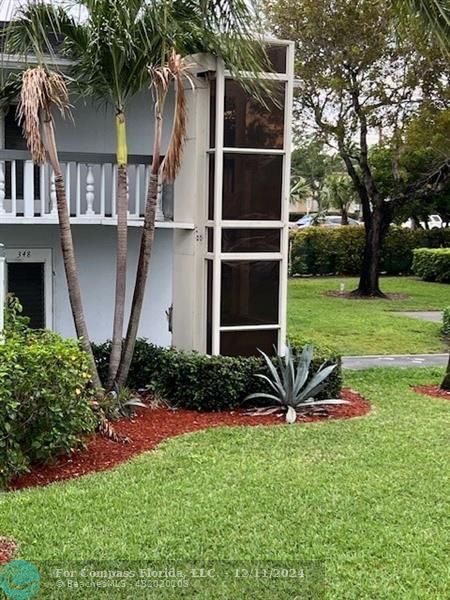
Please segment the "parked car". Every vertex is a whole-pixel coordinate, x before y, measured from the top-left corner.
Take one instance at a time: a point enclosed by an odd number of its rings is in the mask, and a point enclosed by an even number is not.
[[[441,217],[438,215],[430,215],[428,218],[428,229],[440,229],[444,227],[444,224]],[[409,219],[401,225],[404,228],[408,228],[413,229],[413,224],[412,219]],[[425,229],[427,228],[426,223],[420,220],[420,226]]]
[[[312,226],[331,227],[337,227],[341,226],[341,216],[337,215],[327,215],[316,213],[311,213],[304,216],[294,223],[292,224],[292,228],[301,229]],[[348,218],[349,225],[361,225],[361,223],[353,218]]]

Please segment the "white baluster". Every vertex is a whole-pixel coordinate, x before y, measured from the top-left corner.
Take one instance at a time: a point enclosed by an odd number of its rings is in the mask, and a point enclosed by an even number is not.
[[[95,197],[94,190],[94,178],[93,169],[92,165],[87,165],[86,188],[86,198],[87,206],[86,215],[95,215],[93,208],[94,201]]]
[[[55,181],[55,177],[53,171],[51,175],[50,192],[51,209],[50,212],[51,216],[57,216],[57,198]]]
[[[0,214],[5,214],[4,202],[5,198],[5,177],[4,162],[0,162]],[[1,286],[1,281],[0,284]]]
[[[100,189],[100,216],[105,218],[106,189],[106,165],[104,162],[101,166]]]
[[[158,181],[157,196],[156,212],[155,219],[157,221],[164,221],[164,215],[162,207],[162,183]]]
[[[34,166],[32,160],[28,161],[24,161],[23,174],[23,186],[24,208],[24,216],[28,218],[34,218],[35,209],[34,205],[35,201],[34,182]]]

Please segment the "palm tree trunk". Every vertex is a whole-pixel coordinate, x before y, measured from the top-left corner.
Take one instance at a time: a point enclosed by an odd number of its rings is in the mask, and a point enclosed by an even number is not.
[[[92,379],[93,385],[97,388],[102,388],[91,346],[82,303],[81,292],[69,216],[68,211],[65,186],[57,153],[53,123],[51,118],[45,118],[44,127],[47,144],[47,150],[54,173],[55,179],[55,186],[59,224],[59,233],[70,303],[77,336],[80,340],[81,346],[90,358]]]
[[[117,240],[116,263],[116,286],[113,331],[107,388],[112,389],[120,362],[122,350],[126,287],[127,260],[128,250],[128,211],[127,186],[128,182],[127,161],[128,163],[125,123],[125,115],[120,111],[116,117],[117,137],[117,155],[118,169],[117,192]]]
[[[449,358],[447,366],[446,373],[444,379],[441,384],[441,389],[448,391],[450,391],[450,355],[449,353]]]
[[[129,322],[121,359],[115,383],[119,389],[125,385],[127,380],[130,367],[134,352],[145,293],[146,284],[154,238],[156,209],[158,188],[158,173],[155,174],[152,172],[149,179],[149,184],[139,258],[138,263],[135,285]]]
[[[130,316],[120,363],[116,378],[115,384],[119,389],[125,385],[127,380],[135,347],[144,298],[154,237],[160,162],[163,118],[161,112],[157,112],[155,116],[155,133],[151,172],[149,181],[140,250]]]

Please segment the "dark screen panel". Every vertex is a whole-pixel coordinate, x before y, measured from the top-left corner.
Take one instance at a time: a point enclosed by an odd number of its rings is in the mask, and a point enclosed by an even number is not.
[[[279,318],[278,310],[279,302],[279,285],[280,265],[278,261],[223,261],[221,268],[221,326],[230,326],[270,324],[278,324]]]
[[[266,46],[266,53],[269,60],[272,68],[275,72],[280,73],[286,73],[286,66],[287,46],[277,45]]]
[[[224,141],[224,147],[256,148],[261,149],[267,148],[282,149],[284,141],[284,104],[285,88],[284,83],[267,83],[270,87],[270,94],[265,98],[267,105],[265,106],[253,97],[236,81],[228,79],[225,83]]]
[[[280,252],[280,230],[274,229],[222,229],[222,252]]]
[[[258,349],[271,356],[276,353],[273,347],[277,348],[278,330],[248,330],[246,331],[221,331],[220,354],[227,356],[242,356],[246,357],[259,355]]]
[[[206,331],[206,342],[207,354],[212,354],[212,306],[213,298],[212,300],[213,290],[213,260],[207,260],[207,292]]]
[[[231,154],[224,154],[223,208],[222,213],[223,219],[234,220],[281,220],[283,157],[278,155],[269,155]]]

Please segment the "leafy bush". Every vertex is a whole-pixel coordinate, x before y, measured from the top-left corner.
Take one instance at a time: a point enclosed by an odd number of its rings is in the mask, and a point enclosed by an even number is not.
[[[328,274],[349,275],[355,275],[359,274],[364,248],[364,228],[360,225],[334,228],[310,227],[291,233],[291,274],[296,275],[324,275]],[[450,246],[450,229],[412,230],[392,226],[387,234],[383,248],[381,264],[382,271],[391,275],[406,274],[411,272],[414,248],[423,247],[437,248]]]
[[[414,250],[413,271],[418,276],[427,281],[434,281],[442,283],[450,283],[450,248],[441,248],[437,249],[423,248]]]
[[[445,336],[449,336],[450,338],[450,306],[444,309],[443,314],[443,323],[442,332]]]
[[[247,395],[261,390],[261,384],[255,376],[258,373],[268,375],[269,371],[262,357],[237,357],[209,356],[193,352],[187,352],[169,348],[161,348],[139,339],[127,386],[136,390],[146,388],[159,394],[175,406],[200,411],[218,411],[239,408]],[[334,398],[339,396],[342,385],[340,356],[336,353],[327,349],[316,348],[312,368],[315,372],[324,362],[328,365],[334,363],[339,365],[328,379],[326,385],[319,395],[318,399]],[[94,347],[94,352],[101,376],[105,377],[107,373],[106,367],[110,351],[110,342]],[[296,337],[290,340],[296,352],[307,342]]]
[[[82,434],[94,431],[96,421],[90,407],[91,391],[89,386],[90,376],[88,357],[79,349],[76,341],[62,339],[59,335],[46,331],[23,330],[9,334],[4,344],[0,346],[0,486],[5,485],[10,478],[26,471],[31,461],[46,461],[81,445]]]

